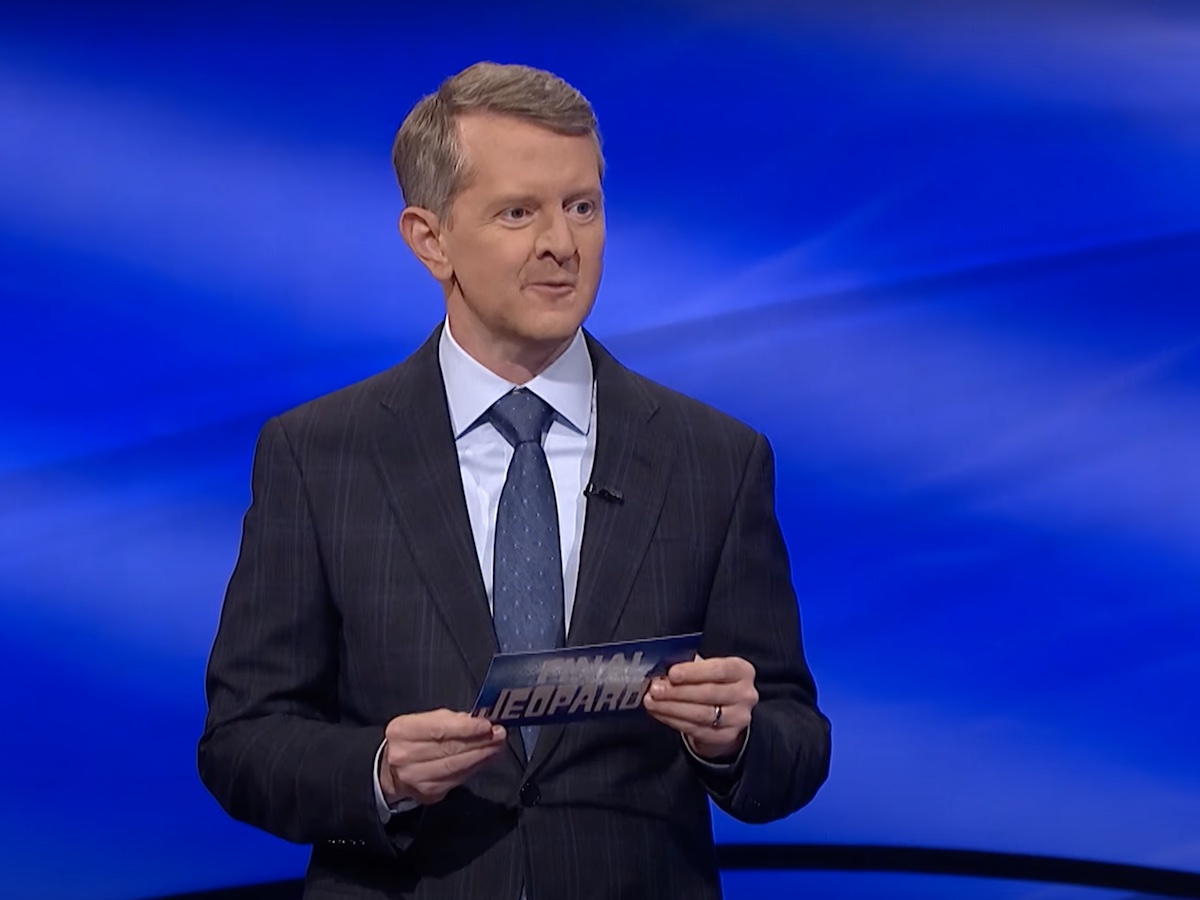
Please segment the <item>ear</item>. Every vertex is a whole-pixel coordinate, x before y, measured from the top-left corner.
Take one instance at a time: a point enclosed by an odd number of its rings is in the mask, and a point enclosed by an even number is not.
[[[444,251],[441,239],[443,225],[437,216],[429,210],[420,207],[408,206],[401,212],[398,225],[402,238],[416,256],[439,282],[449,281],[453,275],[453,267]]]

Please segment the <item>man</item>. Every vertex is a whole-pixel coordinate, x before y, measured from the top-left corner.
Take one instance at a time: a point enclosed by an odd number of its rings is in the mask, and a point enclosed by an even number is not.
[[[579,92],[551,74],[524,67],[477,64],[450,79],[413,109],[398,132],[393,158],[407,206],[399,219],[403,239],[444,289],[447,319],[412,357],[386,372],[274,418],[262,431],[254,462],[253,497],[208,670],[209,715],[199,751],[200,777],[231,815],[289,840],[314,844],[304,896],[461,898],[720,897],[707,799],[744,821],[763,822],[789,814],[810,800],[828,773],[829,735],[801,649],[797,607],[773,502],[773,463],[766,439],[740,423],[625,370],[581,328],[599,287],[605,233],[600,145],[593,111]],[[702,630],[700,658],[675,666],[648,691],[643,716],[510,731],[468,714],[494,652],[653,637]]]

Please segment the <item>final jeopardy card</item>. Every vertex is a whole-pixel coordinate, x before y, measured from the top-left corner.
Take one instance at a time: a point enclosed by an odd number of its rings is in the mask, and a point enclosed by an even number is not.
[[[652,678],[666,673],[673,664],[693,660],[700,641],[700,632],[656,638],[522,653],[498,654],[494,656],[471,714],[508,727],[565,723],[600,717],[635,714],[642,707],[642,700]]]

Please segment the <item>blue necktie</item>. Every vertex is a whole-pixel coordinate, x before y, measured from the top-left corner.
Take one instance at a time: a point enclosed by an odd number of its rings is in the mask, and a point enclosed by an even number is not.
[[[553,418],[555,411],[535,394],[519,388],[498,400],[488,411],[489,421],[515,449],[499,499],[495,533],[493,583],[493,615],[497,640],[502,653],[553,649],[564,645],[563,610],[563,584],[556,496],[547,460],[541,441]],[[527,757],[532,754],[539,728],[530,726],[521,728]]]

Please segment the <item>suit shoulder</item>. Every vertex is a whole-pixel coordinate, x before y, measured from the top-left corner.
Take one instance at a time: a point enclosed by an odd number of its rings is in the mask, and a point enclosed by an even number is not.
[[[288,434],[304,433],[331,428],[338,429],[360,420],[365,412],[378,406],[395,379],[401,363],[388,369],[346,386],[312,399],[279,414],[276,418]]]
[[[762,436],[756,429],[734,416],[695,398],[668,387],[636,373],[631,373],[644,390],[659,406],[660,414],[666,416],[672,427],[681,429],[698,437],[733,445],[748,451]]]

